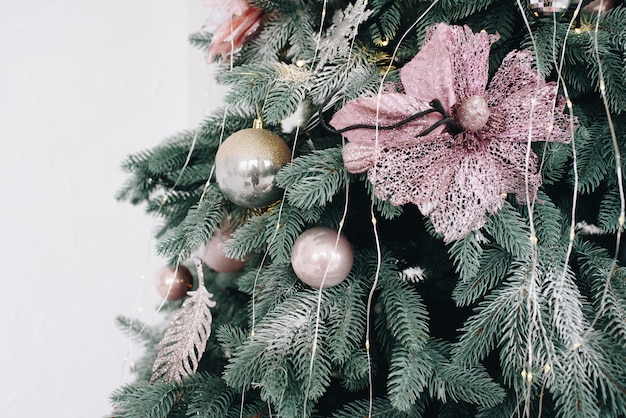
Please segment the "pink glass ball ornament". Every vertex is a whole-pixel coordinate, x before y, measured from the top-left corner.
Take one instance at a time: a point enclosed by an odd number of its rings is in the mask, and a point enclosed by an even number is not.
[[[185,266],[181,265],[175,270],[168,266],[165,266],[160,269],[157,276],[156,284],[156,288],[159,295],[169,301],[174,301],[179,300],[186,296],[187,292],[193,288],[193,276],[190,270]]]
[[[245,265],[245,261],[227,257],[224,250],[224,244],[229,238],[232,232],[229,228],[222,228],[217,230],[208,242],[205,248],[203,260],[208,267],[217,272],[227,273],[240,271]]]
[[[302,233],[297,239],[292,249],[291,264],[296,274],[301,281],[314,288],[326,288],[338,285],[347,277],[351,270],[353,262],[353,253],[352,246],[346,238],[333,229],[326,227],[314,227]]]

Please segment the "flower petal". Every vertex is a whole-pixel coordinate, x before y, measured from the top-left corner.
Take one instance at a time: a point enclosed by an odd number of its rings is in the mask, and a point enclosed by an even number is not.
[[[461,102],[468,97],[483,94],[487,85],[490,47],[500,36],[490,35],[485,32],[475,33],[467,26],[451,26],[441,23],[429,29],[423,47],[414,58],[401,69],[400,73],[402,82],[408,94],[412,95],[422,101],[429,102],[434,99],[439,99],[446,109],[450,110],[457,102]]]
[[[538,72],[531,67],[532,55],[529,51],[512,51],[505,57],[490,83],[488,90],[488,102],[490,106],[497,106],[508,99],[512,95],[523,89],[530,88],[540,88],[546,85],[545,81]]]
[[[373,128],[362,128],[349,130],[342,133],[349,141],[364,144],[374,144],[377,140],[379,144],[387,146],[399,146],[409,143],[414,143],[416,136],[442,118],[439,113],[432,113],[407,123],[397,128],[389,130],[380,129],[376,130],[375,126],[388,126],[398,122],[405,118],[430,108],[428,104],[407,95],[399,93],[388,93],[373,97],[353,100],[349,102],[335,114],[330,123],[335,129],[340,130],[349,126],[360,124],[368,125]],[[434,132],[441,132],[444,127],[440,127]]]
[[[389,199],[392,204],[399,205],[410,203],[416,204],[424,216],[429,216],[436,231],[442,234],[446,243],[463,237],[472,231],[481,228],[486,222],[486,215],[497,212],[502,206],[507,193],[516,193],[520,202],[526,200],[525,183],[526,174],[525,165],[526,152],[524,144],[492,142],[480,149],[469,151],[461,149],[459,144],[453,145],[442,135],[439,142],[433,142],[400,149],[385,149],[381,151],[376,167],[369,170],[368,178],[375,186],[375,194],[382,199]],[[541,179],[536,173],[536,155],[532,152],[528,167],[529,192],[527,197],[533,200]]]
[[[353,173],[360,173],[365,172],[371,168],[374,164],[375,154],[375,148],[373,145],[357,143],[358,142],[349,142],[344,145],[342,149],[342,154],[344,165],[348,172]]]
[[[225,58],[229,56],[240,49],[246,41],[253,37],[258,32],[262,25],[265,14],[263,10],[258,9],[254,7],[250,7],[240,15],[234,15],[222,23],[215,31],[213,40],[208,50],[207,62],[211,63],[214,58],[218,56]]]
[[[423,102],[428,103],[434,99],[439,99],[447,110],[455,103],[453,71],[453,58],[451,48],[454,41],[454,35],[450,26],[443,24],[439,24],[433,28],[430,28],[422,48],[411,61],[404,65],[400,72],[401,80],[407,94],[412,96]]]
[[[568,142],[570,138],[569,127],[569,118],[563,113],[564,103],[558,101],[556,84],[552,82],[548,83],[530,66],[531,58],[530,52],[509,53],[491,82],[487,94],[494,120],[500,121],[499,132],[495,133],[499,140],[515,142],[527,142],[529,137],[534,141],[549,141]]]

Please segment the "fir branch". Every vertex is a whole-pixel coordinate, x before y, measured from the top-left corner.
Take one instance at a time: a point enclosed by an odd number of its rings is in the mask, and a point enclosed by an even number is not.
[[[420,418],[424,412],[425,405],[421,403],[413,406],[410,411],[406,412],[399,411],[392,406],[389,400],[382,398],[374,398],[372,402],[372,410],[370,415],[369,412],[369,400],[359,400],[353,401],[345,405],[338,411],[332,414],[332,418],[352,418],[357,417],[380,418]]]
[[[612,112],[619,113],[626,109],[626,83],[624,83],[623,67],[624,53],[622,46],[624,36],[615,36],[613,30],[618,28],[610,28],[611,32],[606,31],[603,26],[597,31],[589,29],[595,28],[597,16],[593,14],[588,14],[585,19],[581,19],[581,26],[588,29],[578,32],[576,42],[584,49],[575,55],[571,55],[572,59],[581,62],[587,71],[585,76],[598,94],[600,90],[600,71],[602,71],[608,103]],[[624,17],[624,10],[614,10],[610,16],[609,24],[614,24],[614,18]],[[601,68],[598,67],[598,62]]]
[[[297,158],[279,171],[276,176],[276,184],[286,190],[286,194],[290,204],[305,211],[315,206],[323,206],[333,198],[346,183],[347,175],[343,165],[343,160],[340,148],[329,148],[322,150],[318,150],[306,155]]]
[[[520,404],[519,395],[512,391],[509,391],[503,402],[495,406],[488,407],[484,406],[478,406],[476,416],[476,418],[506,418],[519,417],[521,413],[519,410]],[[547,401],[540,411],[536,408],[534,403],[531,403],[528,415],[532,417],[547,416],[551,416],[548,402]]]
[[[530,253],[530,233],[527,220],[522,217],[508,201],[505,201],[503,207],[496,213],[490,216],[483,230],[493,237],[500,246],[510,252],[514,257],[521,258],[527,257]]]
[[[370,197],[374,202],[376,210],[379,213],[386,219],[391,220],[396,218],[403,214],[404,210],[402,206],[395,206],[388,200],[382,200],[376,196],[374,190],[374,186],[371,182],[367,180],[367,176],[364,174],[360,174],[362,175],[358,175],[359,181],[364,182],[368,193]]]
[[[341,284],[342,290],[342,297],[338,299],[336,303],[330,306],[327,318],[328,336],[328,343],[330,355],[330,359],[336,364],[342,364],[352,357],[360,345],[365,334],[366,316],[365,294],[364,289],[360,286],[359,275],[355,274],[353,277],[349,277]]]
[[[460,339],[453,349],[453,362],[463,367],[477,364],[489,354],[501,340],[503,334],[507,334],[508,330],[525,330],[525,324],[517,324],[516,313],[526,311],[525,293],[519,290],[525,286],[525,281],[519,279],[526,274],[532,274],[527,266],[516,263],[513,267],[517,274],[492,293],[486,296],[484,300],[479,304],[474,315],[470,317],[462,329],[462,334]],[[510,368],[514,368],[518,365],[511,364]],[[521,349],[520,345],[517,350]]]
[[[313,311],[317,301],[317,292],[306,292],[297,298],[291,298],[281,304],[264,318],[262,322],[258,323],[251,338],[235,349],[224,373],[224,379],[229,386],[235,388],[248,388],[253,384],[261,388],[261,398],[276,405],[287,406],[280,403],[288,398],[285,393],[293,393],[296,403],[300,400],[300,408],[303,403],[303,390],[306,386],[306,382],[310,383],[309,398],[313,401],[321,396],[330,382],[331,365],[327,358],[326,327],[321,323],[318,332],[318,341],[312,375],[309,375],[309,363],[311,356],[311,345],[315,323]]]
[[[316,44],[316,31],[314,27],[313,17],[309,10],[302,7],[297,12],[292,15],[294,18],[294,26],[289,39],[289,55],[294,57],[296,61],[301,60],[305,62],[310,62],[314,59]]]
[[[598,221],[600,228],[610,234],[614,234],[619,230],[624,228],[620,224],[620,213],[621,199],[618,187],[616,186],[609,189],[603,196],[600,205],[598,216]]]
[[[608,127],[606,125],[605,121],[598,121],[586,128],[582,126],[578,128],[575,137],[577,151],[577,166],[579,178],[578,189],[579,193],[592,193],[606,176],[611,168],[608,161],[608,156],[612,154],[612,146],[610,143]]]
[[[560,416],[570,418],[582,418],[599,416],[599,407],[596,399],[593,381],[589,378],[587,368],[581,352],[574,351],[567,353],[568,362],[558,365],[555,371],[557,375],[555,381],[556,383],[552,389],[554,391],[556,404]]]
[[[373,0],[370,5],[372,9],[372,16],[368,19],[369,27],[369,35],[374,44],[380,46],[384,46],[388,44],[390,40],[394,39],[401,24],[401,8],[393,2],[386,0]]]
[[[254,51],[255,61],[276,61],[279,54],[288,44],[289,40],[298,29],[302,22],[300,21],[301,13],[296,14],[282,15],[272,16],[265,24],[263,30],[256,38],[251,41],[250,49]]]
[[[311,75],[308,69],[282,63],[264,61],[265,62],[239,66],[229,72],[221,73],[218,77],[219,82],[232,85],[230,90],[223,100],[234,108],[242,106],[247,106],[253,109],[263,104],[262,113],[264,121],[268,124],[280,124],[282,120],[293,114],[304,98],[311,85]]]
[[[193,416],[199,418],[221,418],[225,417],[229,408],[237,399],[237,392],[232,389],[227,387],[220,376],[203,373],[199,373],[189,377],[185,382],[185,391],[189,406],[188,405],[186,416]]]
[[[498,34],[500,38],[497,44],[492,47],[491,55],[495,53],[495,49],[505,41],[507,41],[518,32],[518,26],[519,10],[516,5],[512,5],[510,2],[492,1],[486,8],[483,13],[476,13],[469,16],[464,21],[476,32],[484,30],[491,34]]]
[[[483,245],[489,242],[480,231],[473,231],[461,239],[454,241],[448,251],[455,266],[455,271],[459,274],[459,278],[464,282],[475,278],[479,270],[481,257],[483,250]]]
[[[534,44],[536,47],[534,54],[536,58],[535,62],[537,71],[544,77],[548,77],[552,72],[560,57],[561,51],[557,49],[563,44],[565,35],[567,30],[568,22],[560,22],[547,19],[543,21],[538,21],[532,33],[533,39],[528,33],[522,43],[522,49],[534,50]]]
[[[572,149],[571,145],[558,142],[545,142],[539,147],[537,147],[537,153],[541,162],[541,172],[543,185],[551,185],[563,180],[563,176],[568,172],[568,162],[572,155]]]
[[[221,193],[215,185],[210,185],[207,189],[204,198],[195,206],[190,209],[185,218],[178,226],[168,231],[164,238],[159,242],[156,249],[159,254],[163,256],[168,257],[175,261],[187,259],[193,252],[206,243],[218,226],[224,215],[224,202]]]
[[[211,330],[212,317],[210,309],[217,304],[210,299],[213,295],[206,290],[202,279],[197,290],[188,292],[189,298],[185,300],[181,308],[173,317],[170,325],[158,347],[158,355],[153,368],[153,374],[150,381],[155,382],[181,382],[182,378],[193,374],[198,367],[198,363],[204,352]]]
[[[199,49],[203,50],[208,48],[211,43],[214,35],[210,32],[202,30],[203,31],[198,31],[189,35],[188,40],[189,44]]]
[[[342,386],[350,391],[355,392],[367,388],[369,384],[369,369],[367,353],[364,348],[353,349],[353,350],[350,356],[342,363],[336,366],[341,376],[341,382]],[[372,363],[372,368],[373,366],[375,375],[376,363]]]
[[[115,409],[115,416],[122,418],[143,418],[147,417],[156,418],[167,418],[175,403],[179,400],[183,393],[182,387],[175,383],[150,383],[143,381],[139,381],[123,386],[112,393],[111,399]]]
[[[616,266],[616,261],[610,256],[606,250],[587,241],[577,240],[576,245],[580,271],[579,275],[587,279],[591,288],[591,301],[598,316],[602,318],[602,323],[606,329],[611,331],[611,336],[626,345],[626,285],[623,284],[626,277],[626,268]]]
[[[168,232],[180,226],[189,212],[199,202],[200,194],[196,191],[191,193],[187,192],[169,191],[148,200],[146,207],[146,212],[164,218],[164,222],[160,225],[156,235],[159,240]]]
[[[197,129],[199,133],[197,141],[205,146],[217,149],[224,139],[236,132],[248,128],[253,127],[253,121],[256,116],[255,114],[246,112],[246,107],[242,106],[233,107],[217,108],[213,114],[203,119]]]
[[[227,84],[231,85],[231,89],[224,99],[229,108],[236,108],[243,105],[249,106],[253,108],[257,105],[263,103],[268,93],[280,71],[281,67],[287,65],[273,62],[265,62],[261,63],[241,65],[234,68],[230,71],[221,73],[217,75],[217,81],[222,84]]]
[[[266,243],[265,230],[270,212],[265,212],[264,214],[251,217],[245,221],[245,223],[236,229],[225,243],[223,248],[227,257],[235,259],[243,259],[253,252],[261,252],[265,247]]]
[[[479,260],[479,267],[474,277],[464,281],[458,281],[454,290],[452,296],[458,306],[469,306],[485,295],[504,279],[510,268],[512,259],[509,254],[504,250],[498,246],[490,246],[484,250]]]
[[[224,324],[217,328],[216,333],[216,337],[220,343],[227,357],[230,357],[231,353],[244,343],[248,336],[246,332],[239,328],[228,324]]]
[[[303,0],[296,0],[287,2],[280,0],[250,0],[249,3],[254,6],[261,9],[265,10],[268,12],[279,12],[285,15],[290,15],[304,6]]]
[[[401,344],[397,344],[393,349],[387,383],[388,395],[393,406],[397,409],[403,411],[408,412],[420,397],[421,392],[426,388],[429,379],[433,372],[433,367],[432,360],[426,350],[420,350],[408,349]]]
[[[284,204],[281,211],[277,210],[271,211],[265,219],[265,235],[270,255],[274,263],[288,263],[291,259],[291,250],[296,240],[303,231],[306,224],[317,221],[322,216],[322,209],[318,207],[311,208],[307,210],[303,210],[292,206],[288,204]]]
[[[416,290],[414,286],[401,280],[399,275],[396,270],[393,274],[382,276],[379,284],[381,289],[380,298],[386,317],[387,325],[395,338],[408,349],[413,350],[415,353],[423,348],[428,337],[428,312],[425,307],[420,295]]]
[[[250,295],[255,294],[255,307],[254,312],[250,309],[250,315],[255,314],[254,322],[259,322],[271,311],[287,299],[296,295],[303,287],[288,264],[271,263],[272,264],[259,270],[252,270],[239,278],[239,290]]]
[[[228,257],[241,259],[253,252],[260,252],[267,247],[274,263],[286,263],[290,261],[292,246],[306,224],[319,220],[322,214],[322,208],[315,207],[305,211],[284,203],[281,210],[277,207],[270,210],[261,215],[249,219],[233,233],[225,245],[224,250]]]
[[[534,217],[537,239],[544,247],[548,247],[565,246],[564,233],[565,228],[564,223],[565,218],[559,208],[554,204],[549,196],[540,189],[537,193],[537,199],[534,205],[535,217]]]
[[[575,282],[575,278],[570,268],[564,269],[563,264],[565,260],[559,261],[557,257],[561,254],[550,254],[545,250],[542,259],[542,268],[545,272],[546,280],[544,295],[551,303],[550,318],[557,334],[563,342],[564,346],[570,348],[580,344],[584,338],[583,333],[590,325],[584,315],[581,301],[582,297]]]
[[[448,398],[455,402],[463,401],[474,404],[488,407],[500,404],[503,400],[506,393],[503,388],[493,381],[483,366],[478,365],[468,368],[462,368],[457,365],[452,365],[444,363],[435,365],[431,385],[438,388],[436,395],[439,400],[445,403],[449,402]],[[430,396],[436,396],[432,392]]]
[[[441,21],[452,21],[459,20],[483,10],[496,0],[477,0],[473,1],[457,0],[441,0],[437,5],[433,12],[439,16]]]
[[[160,342],[163,336],[163,333],[156,330],[152,327],[150,327],[141,321],[129,317],[119,316],[116,318],[117,326],[131,338],[135,341],[143,344],[148,348],[155,346]]]
[[[129,172],[133,172],[133,171],[146,168],[148,163],[154,154],[154,150],[144,150],[129,155],[121,162],[120,166],[124,171]]]
[[[285,119],[294,114],[305,99],[306,95],[312,86],[312,75],[308,70],[294,65],[282,65],[280,70],[267,94],[262,113],[263,119],[266,123],[278,125]]]
[[[349,58],[339,59],[330,64],[325,65],[316,74],[310,94],[312,102],[316,105],[326,104],[323,110],[324,112],[334,105],[340,100],[350,100],[360,96],[370,95],[375,93],[379,87],[381,78],[380,69],[368,61],[368,56],[365,50],[361,51],[356,50],[354,55]],[[334,97],[330,97],[332,93],[340,89],[343,95]]]

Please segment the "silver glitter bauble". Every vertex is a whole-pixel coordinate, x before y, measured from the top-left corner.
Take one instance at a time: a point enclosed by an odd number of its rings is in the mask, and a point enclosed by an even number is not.
[[[258,128],[251,128],[239,131],[233,134],[222,143],[215,156],[215,172],[218,185],[226,197],[234,203],[244,208],[262,208],[268,206],[278,200],[282,194],[282,190],[277,187],[274,180],[277,172],[291,160],[291,151],[284,141],[276,135],[264,129]]]
[[[571,0],[549,0],[543,1],[533,0],[529,0],[529,8],[537,15],[545,16],[554,13],[560,13],[568,9]]]

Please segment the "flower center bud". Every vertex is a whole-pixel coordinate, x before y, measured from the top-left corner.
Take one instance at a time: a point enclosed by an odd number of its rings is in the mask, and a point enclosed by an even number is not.
[[[456,114],[456,119],[463,128],[468,131],[477,131],[483,128],[486,124],[490,115],[490,113],[486,99],[482,96],[478,95],[474,95],[466,99],[459,107]]]

